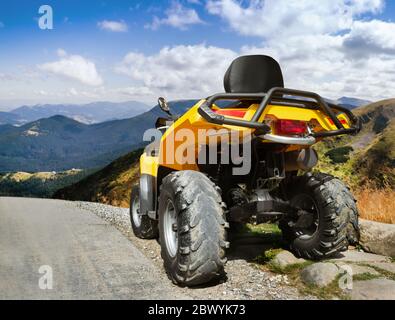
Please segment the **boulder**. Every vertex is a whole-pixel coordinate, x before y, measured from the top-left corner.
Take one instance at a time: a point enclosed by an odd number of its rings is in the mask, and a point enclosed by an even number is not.
[[[348,264],[344,262],[336,263],[336,264],[339,268],[341,272],[344,266],[344,270],[348,272],[347,266],[348,267],[350,267],[352,271],[352,275],[354,276],[364,274],[369,274],[377,276],[381,275],[380,274],[380,273],[371,267],[365,266],[356,265]]]
[[[350,250],[341,253],[336,257],[329,260],[334,263],[339,262],[352,262],[356,263],[371,262],[389,262],[390,258],[380,255],[354,250]]]
[[[365,251],[369,252],[388,256],[395,257],[395,224],[387,224],[381,223],[360,219],[360,244]]]
[[[301,277],[304,283],[321,287],[324,287],[328,285],[333,281],[334,281],[339,273],[339,269],[335,264],[331,263],[327,263],[319,262],[321,263],[316,263],[305,268],[301,272]]]
[[[300,264],[306,262],[306,260],[300,258],[300,259],[294,256],[291,252],[287,251],[281,251],[280,253],[275,256],[271,262],[272,264],[277,266],[282,269],[286,268],[288,266],[296,264]]]
[[[351,299],[356,300],[395,300],[395,281],[382,278],[377,278],[379,279],[374,279],[366,281],[357,281],[353,283],[353,288],[351,292]]]
[[[369,265],[373,266],[391,273],[395,274],[395,263],[385,262],[376,262],[372,263],[369,263]]]

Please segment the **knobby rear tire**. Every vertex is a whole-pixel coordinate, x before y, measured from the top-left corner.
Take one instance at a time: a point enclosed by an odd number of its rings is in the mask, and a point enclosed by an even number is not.
[[[280,222],[279,226],[283,233],[283,237],[290,248],[297,256],[309,259],[318,260],[334,256],[340,252],[347,250],[349,244],[354,244],[359,241],[358,212],[354,198],[348,188],[338,179],[332,176],[320,173],[315,173],[295,178],[289,189],[289,198],[292,203],[292,198],[302,194],[306,194],[311,197],[314,201],[318,210],[318,225],[317,230],[311,238],[305,239],[303,235],[297,234],[290,219],[285,219]]]

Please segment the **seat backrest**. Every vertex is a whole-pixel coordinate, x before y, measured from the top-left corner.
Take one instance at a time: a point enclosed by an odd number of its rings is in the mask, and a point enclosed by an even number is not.
[[[248,56],[241,56],[234,60],[226,72],[224,79],[224,85],[226,93],[265,93],[274,87],[284,87],[283,76],[279,63],[271,57],[263,55],[252,55]]]

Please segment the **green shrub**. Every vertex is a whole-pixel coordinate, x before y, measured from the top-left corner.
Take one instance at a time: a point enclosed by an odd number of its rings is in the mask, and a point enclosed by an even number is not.
[[[354,149],[350,146],[344,146],[346,147],[341,147],[333,149],[325,153],[326,156],[330,158],[331,162],[336,164],[341,163],[346,163],[349,159],[349,155],[353,150]]]

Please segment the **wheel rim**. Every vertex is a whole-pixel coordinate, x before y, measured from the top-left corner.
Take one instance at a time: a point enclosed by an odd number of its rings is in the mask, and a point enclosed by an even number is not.
[[[305,212],[300,218],[296,221],[294,229],[296,234],[299,239],[306,240],[311,239],[317,233],[319,226],[319,210],[317,205],[314,199],[310,195],[306,194],[299,194],[292,200],[293,206],[299,208]]]
[[[142,218],[140,212],[140,205],[139,196],[136,196],[133,201],[132,206],[132,218],[134,223],[136,227],[140,227]]]
[[[166,245],[167,250],[170,256],[173,258],[176,256],[178,248],[178,240],[177,219],[176,212],[173,204],[170,198],[167,203],[163,218],[164,238]]]

